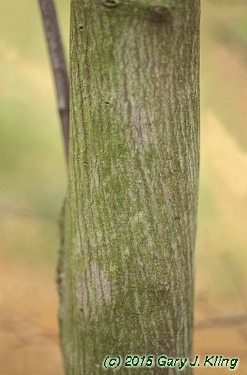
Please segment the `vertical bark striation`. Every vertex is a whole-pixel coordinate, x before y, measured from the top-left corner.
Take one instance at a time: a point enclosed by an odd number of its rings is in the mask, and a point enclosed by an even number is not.
[[[64,244],[59,278],[61,285],[61,338],[67,375],[78,374],[103,374],[102,361],[106,355],[149,354],[165,354],[171,357],[190,357],[192,348],[194,263],[194,251],[198,186],[199,128],[199,0],[157,0],[155,4],[150,0],[123,1],[71,0],[71,121],[68,195],[66,200]],[[155,368],[153,374],[179,374],[178,368],[162,369]],[[138,368],[134,372],[141,374],[151,370]],[[119,374],[131,372],[121,367]],[[184,374],[190,374],[192,369],[186,368]]]

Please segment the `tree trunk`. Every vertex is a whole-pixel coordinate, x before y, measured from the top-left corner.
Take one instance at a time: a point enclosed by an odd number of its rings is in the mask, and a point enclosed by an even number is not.
[[[170,358],[191,358],[193,331],[194,256],[198,186],[199,144],[199,30],[200,0],[132,0],[71,0],[71,29],[70,64],[71,86],[71,120],[69,168],[69,184],[64,213],[63,237],[58,276],[61,304],[60,314],[61,336],[66,375],[88,375],[105,373],[101,363],[107,355],[112,356],[120,355],[124,359],[127,354],[150,355],[165,355]],[[117,374],[137,373],[170,374],[179,374],[178,367],[140,367],[134,370],[124,366],[124,361]],[[188,366],[183,373],[192,374],[192,367]]]

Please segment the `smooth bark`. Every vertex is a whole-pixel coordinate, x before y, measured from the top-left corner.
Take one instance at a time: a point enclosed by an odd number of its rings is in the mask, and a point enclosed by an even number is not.
[[[199,0],[152,1],[116,1],[71,0],[71,35],[70,58],[71,93],[71,119],[69,169],[69,184],[64,213],[63,237],[58,276],[61,301],[60,319],[61,325],[61,339],[66,371],[66,375],[79,374],[88,375],[105,373],[101,363],[107,355],[147,354],[162,355],[177,358],[190,358],[192,353],[194,274],[194,255],[198,185],[199,151],[199,29],[200,7]],[[140,368],[132,370],[121,367],[117,374],[133,373],[179,374],[178,368]],[[183,374],[192,374],[192,368],[186,367]]]

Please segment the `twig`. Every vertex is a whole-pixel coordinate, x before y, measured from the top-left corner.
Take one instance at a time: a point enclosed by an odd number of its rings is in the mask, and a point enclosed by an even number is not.
[[[64,53],[63,47],[61,39],[57,17],[55,8],[53,0],[39,0],[47,42],[51,61],[56,88],[58,106],[62,128],[66,158],[67,163],[68,162],[69,136],[69,82]]]
[[[247,315],[240,315],[238,316],[222,317],[218,318],[214,318],[201,321],[197,322],[195,325],[195,329],[213,328],[215,325],[220,326],[228,326],[242,324],[247,323]]]

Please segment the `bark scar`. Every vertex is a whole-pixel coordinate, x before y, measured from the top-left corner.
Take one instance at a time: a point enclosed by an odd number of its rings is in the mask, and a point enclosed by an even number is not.
[[[150,16],[153,21],[160,22],[171,22],[172,20],[172,16],[171,12],[168,8],[164,6],[160,6],[152,5],[153,6],[149,6],[147,9],[149,12]]]
[[[110,7],[115,7],[119,5],[119,2],[116,0],[104,0],[103,3],[105,6]]]

